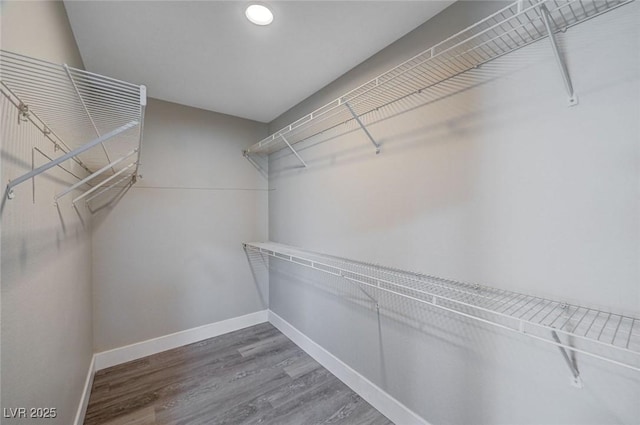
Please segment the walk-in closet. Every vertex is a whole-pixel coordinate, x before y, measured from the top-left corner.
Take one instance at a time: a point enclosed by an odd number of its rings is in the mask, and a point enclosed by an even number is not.
[[[3,0],[0,4],[0,187],[0,422],[4,425],[258,425],[367,424],[385,425],[567,425],[640,424],[640,3],[634,0],[398,1],[215,1]]]

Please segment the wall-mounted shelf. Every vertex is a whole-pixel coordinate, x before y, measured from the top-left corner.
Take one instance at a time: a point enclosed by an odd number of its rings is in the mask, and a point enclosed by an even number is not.
[[[556,33],[625,4],[633,0],[519,0],[477,23],[454,35],[312,112],[253,145],[244,152],[245,156],[252,154],[267,155],[285,148],[291,149],[306,167],[304,162],[295,151],[295,144],[314,136],[355,120],[373,144],[377,153],[381,149],[373,136],[367,131],[364,123],[368,115],[374,112],[383,113],[385,107],[414,95],[418,95],[436,85],[506,54],[537,41],[547,38],[558,62],[570,106],[578,104],[568,71],[555,41]]]
[[[506,329],[558,346],[561,350],[572,372],[575,385],[581,385],[579,371],[567,351],[580,353],[622,366],[640,372],[640,318],[484,286],[459,282],[308,251],[275,243],[252,243],[244,243],[245,250],[257,253],[342,278],[359,286],[377,305],[380,295],[385,294],[423,304],[501,328]]]
[[[6,195],[10,200],[15,196],[14,187],[65,161],[76,161],[89,175],[56,195],[54,201],[86,185],[90,186],[89,191],[94,192],[99,188],[114,188],[106,185],[114,180],[113,176],[124,177],[130,183],[134,183],[138,175],[146,98],[146,87],[130,83],[67,66],[52,63],[6,51],[0,49],[0,91],[19,111],[18,124],[29,122],[37,127],[62,155],[43,165],[20,176],[12,176],[7,186]],[[74,198],[73,204],[85,196]]]

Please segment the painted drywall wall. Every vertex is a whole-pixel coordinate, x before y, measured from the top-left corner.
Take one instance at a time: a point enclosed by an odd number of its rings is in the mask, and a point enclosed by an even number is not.
[[[266,135],[265,124],[151,99],[147,108],[140,171],[143,177],[113,208],[101,210],[95,217],[93,243],[95,350],[99,352],[265,309],[268,304],[267,279],[253,279],[241,241],[267,239],[268,186],[266,177],[242,157],[242,150]]]
[[[640,206],[637,194],[640,177],[640,57],[639,34],[640,4],[631,4],[573,28],[559,37],[581,104],[569,109],[560,75],[546,40],[525,48],[395,106],[397,111],[411,109],[393,118],[381,120],[382,114],[366,117],[371,134],[383,145],[378,156],[362,131],[328,133],[295,146],[310,168],[302,170],[290,152],[279,151],[270,158],[269,232],[271,240],[313,250],[464,281],[471,282],[638,315],[640,311]],[[640,377],[638,373],[577,355],[585,387],[582,391],[569,386],[570,374],[557,348],[392,298],[382,296],[380,317],[369,301],[346,281],[333,279],[271,258],[269,308],[433,424],[580,423],[636,423],[640,415]],[[271,130],[276,130],[378,73],[496,10],[496,3],[459,2],[271,124]]]
[[[44,420],[49,424],[67,425],[73,423],[92,355],[91,272],[90,216],[81,208],[82,220],[64,198],[56,209],[53,204],[53,195],[78,180],[63,170],[56,167],[34,179],[33,185],[28,181],[15,189],[16,199],[5,202],[3,188],[1,220],[1,370],[1,408],[56,408],[56,417]],[[58,63],[67,63],[73,66],[83,67],[62,2],[8,2],[0,3],[1,35],[2,49]],[[59,154],[34,126],[26,122],[18,125],[17,109],[1,96],[1,126],[2,130],[1,171],[3,184],[32,169],[32,155],[36,166],[41,165]],[[2,418],[2,424],[34,424],[33,418],[18,419]],[[69,160],[61,165],[82,178],[82,170]]]
[[[0,43],[3,49],[55,63],[67,63],[70,67],[83,68],[83,63],[72,32],[64,6],[60,1],[9,1],[0,2],[0,13],[2,24]]]

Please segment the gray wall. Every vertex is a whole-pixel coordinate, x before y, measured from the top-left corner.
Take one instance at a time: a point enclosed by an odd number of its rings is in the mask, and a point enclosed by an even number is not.
[[[17,110],[2,95],[1,102],[3,204],[1,216],[1,366],[2,408],[48,407],[57,409],[58,418],[45,421],[50,424],[68,425],[72,422],[76,412],[93,351],[92,346],[90,217],[82,210],[84,224],[65,199],[58,211],[53,205],[53,195],[78,180],[57,167],[35,178],[35,193],[28,181],[15,189],[16,199],[4,203],[4,183],[30,170],[33,148],[37,147],[51,157],[59,155],[48,141],[29,123],[17,124]],[[1,2],[2,48],[8,50],[59,63],[65,62],[72,66],[83,67],[62,2]],[[34,419],[18,420],[2,419],[5,424],[32,424]],[[48,159],[35,152],[36,165],[43,165]],[[68,161],[64,166],[79,175],[81,171]]]
[[[145,133],[141,157],[143,178],[111,209],[104,209],[95,216],[93,240],[94,325],[95,348],[98,352],[265,309],[269,303],[266,282],[255,283],[240,242],[267,239],[268,194],[266,177],[241,156],[242,150],[266,135],[265,124],[151,99],[146,112]]]
[[[417,103],[397,106],[414,109],[390,119],[371,118],[370,132],[384,145],[377,156],[363,132],[330,133],[298,145],[310,168],[299,170],[295,158],[284,150],[270,157],[269,234],[272,241],[390,266],[638,315],[640,311],[640,208],[638,194],[640,147],[640,57],[639,34],[640,5],[634,3],[573,28],[559,36],[581,104],[568,109],[561,79],[547,41],[537,43],[447,83],[424,95],[421,107]],[[556,347],[390,298],[382,298],[382,316],[345,281],[338,281],[271,259],[270,309],[434,424],[557,423],[636,423],[640,415],[640,377],[637,373],[578,355],[585,388],[579,391],[569,385],[570,373]],[[459,2],[272,123],[273,131],[412,55],[495,10],[497,3]]]

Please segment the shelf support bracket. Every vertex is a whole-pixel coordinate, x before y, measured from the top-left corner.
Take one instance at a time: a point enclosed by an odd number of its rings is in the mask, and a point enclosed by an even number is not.
[[[551,46],[563,79],[564,84],[569,97],[568,100],[568,106],[574,106],[578,104],[578,99],[575,93],[567,67],[563,57],[560,52],[555,35],[551,26],[551,19],[550,14],[545,5],[539,7],[542,20],[546,29]]]
[[[292,146],[282,134],[280,136],[285,143],[292,152],[302,164],[306,169],[307,165],[306,163]]]
[[[97,145],[102,143],[139,124],[134,120],[118,128],[95,139],[78,148],[75,149],[58,158],[31,171],[9,182],[6,188],[6,195],[8,199],[13,199],[14,195],[13,188],[22,183],[52,168],[69,159],[73,158]]]
[[[378,300],[376,299],[363,288],[358,281],[349,277],[348,277],[341,273],[341,277],[342,277],[348,281],[352,282],[361,292],[373,302],[377,311],[379,312],[380,306]]]
[[[54,196],[54,203],[57,203],[58,199],[62,197],[101,174],[105,171],[109,169],[123,161],[138,152],[138,149],[134,149],[124,156],[117,159],[108,164],[99,170],[93,173],[81,180],[59,193]]]
[[[93,118],[89,111],[85,102],[79,90],[67,64],[63,64],[67,75],[85,112],[91,123],[97,136],[100,138],[101,134],[97,127]],[[112,161],[104,144],[102,144],[102,148],[108,162]],[[112,172],[116,173],[115,171],[112,167]]]
[[[136,165],[136,162],[132,162],[132,163],[121,169],[117,172],[90,189],[80,195],[72,200],[72,203],[75,204],[80,200],[86,197],[97,190],[105,186],[107,183],[128,171],[130,168]]]
[[[115,187],[128,179],[132,180],[127,184],[134,184],[136,180],[135,172],[125,176],[109,186],[106,187],[89,197],[85,201],[85,203],[88,207],[90,201]],[[72,204],[75,206],[77,204]]]
[[[575,359],[571,358],[564,347],[560,345],[558,347],[562,354],[564,359],[568,366],[572,374],[572,380],[571,384],[577,388],[583,388],[583,383],[579,372],[575,363]],[[561,344],[562,344],[555,330],[551,332],[552,337],[557,344]]]
[[[350,104],[348,102],[344,102],[345,106],[346,106],[353,117],[367,136],[376,149],[376,154],[380,154],[380,144],[376,142],[366,127],[362,122],[359,117],[352,108]]]

